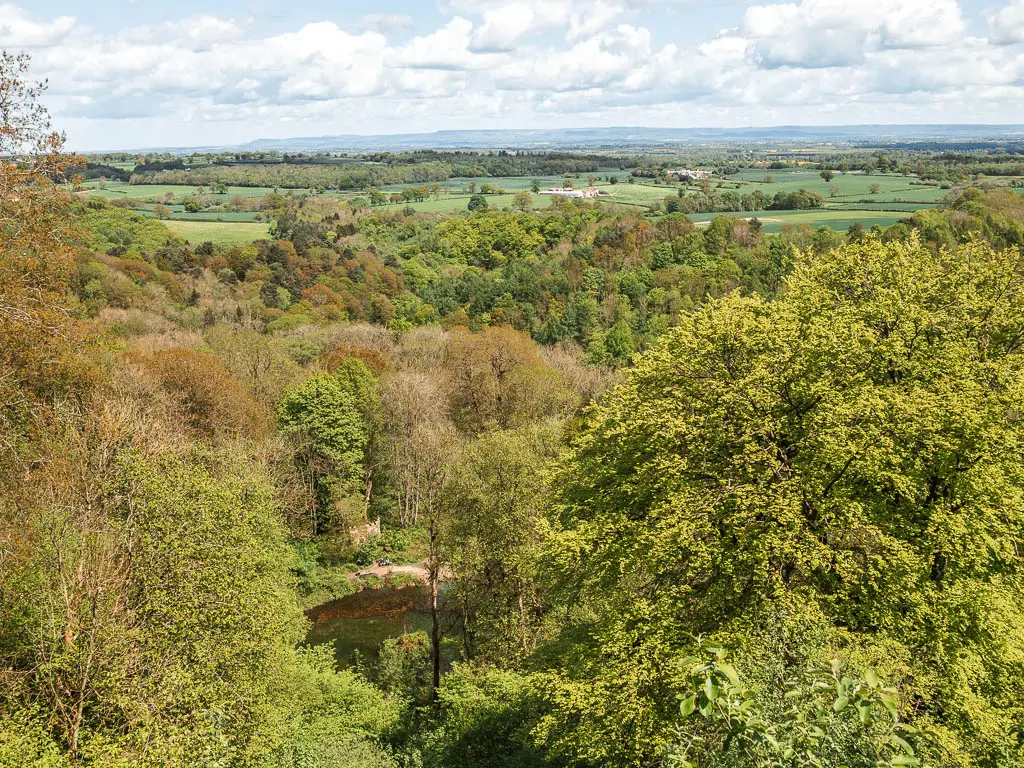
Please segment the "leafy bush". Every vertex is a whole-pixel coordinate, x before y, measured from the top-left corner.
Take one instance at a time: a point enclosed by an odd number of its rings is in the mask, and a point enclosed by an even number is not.
[[[30,709],[13,712],[3,712],[0,718],[0,768],[68,768],[71,764],[63,749],[55,742],[48,732],[43,715]]]
[[[432,768],[532,768],[543,763],[542,755],[535,745],[532,729],[542,708],[542,703],[529,678],[511,671],[456,665],[444,678],[438,693],[438,710],[424,748],[425,763]]]
[[[383,695],[381,691],[357,674],[346,670],[336,670],[328,648],[297,650],[291,699],[286,702],[288,715],[282,744],[276,749],[272,765],[276,768],[391,768],[396,764],[383,745],[390,733],[398,727],[402,712],[400,703]]]
[[[418,561],[424,558],[427,550],[426,529],[419,527],[403,528],[385,527],[379,536],[372,537],[357,548],[352,556],[353,562],[365,567],[383,558],[390,558],[397,564],[404,564]]]
[[[313,320],[310,316],[302,314],[285,314],[267,323],[267,331],[272,333],[290,331],[305,325],[309,325],[313,324]]]
[[[378,659],[372,670],[372,678],[387,693],[424,702],[429,696],[429,689],[431,682],[431,648],[430,641],[426,633],[421,631],[386,640],[381,645]]]
[[[400,589],[407,587],[418,586],[423,582],[414,574],[405,572],[393,572],[386,575],[384,581],[384,585],[389,588]]]
[[[680,661],[690,676],[689,690],[679,694],[681,722],[678,744],[670,748],[668,763],[683,768],[743,767],[748,768],[786,768],[790,766],[842,766],[846,768],[897,768],[923,765],[918,751],[928,742],[928,735],[900,720],[898,691],[884,687],[870,668],[861,676],[834,659],[828,672],[809,669],[787,681],[785,687],[765,693],[745,685],[736,669],[726,662],[726,652],[719,648],[700,649],[704,659],[692,655]]]

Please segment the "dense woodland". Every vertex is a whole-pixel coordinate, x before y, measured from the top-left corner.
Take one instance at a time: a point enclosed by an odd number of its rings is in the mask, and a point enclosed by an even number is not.
[[[449,215],[368,209],[323,196],[268,195],[273,237],[241,248],[183,241],[157,221],[79,194],[64,180],[83,161],[65,155],[21,59],[3,54],[0,188],[0,767],[198,766],[270,768],[526,766],[843,767],[1024,767],[1024,425],[1024,195],[968,189],[946,210],[921,211],[885,231],[792,228],[767,236],[754,222],[720,217],[701,228],[680,212],[652,220],[588,201],[561,202],[542,212],[486,210]],[[369,557],[407,551],[424,560],[428,586],[458,617],[459,637],[418,633],[387,642],[375,664],[339,669],[330,653],[303,645],[306,608],[360,587],[346,572]],[[350,531],[379,516],[386,533],[360,545]]]

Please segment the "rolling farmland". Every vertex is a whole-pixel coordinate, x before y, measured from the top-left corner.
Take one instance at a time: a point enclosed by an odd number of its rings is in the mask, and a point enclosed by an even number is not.
[[[729,177],[712,179],[709,183],[712,192],[745,195],[758,190],[769,196],[803,189],[823,196],[826,201],[822,209],[794,211],[778,210],[726,215],[759,216],[768,232],[777,231],[784,223],[826,226],[843,231],[853,223],[888,226],[913,211],[936,207],[949,190],[914,182],[916,178],[890,174],[836,173],[831,181],[824,180],[817,171],[746,169]],[[183,202],[199,193],[196,187],[180,185],[137,185],[113,181],[103,182],[91,181],[84,184],[85,193],[109,200],[126,199],[143,215],[154,216],[153,205],[160,203],[169,207],[171,228],[190,239],[215,239],[221,242],[247,242],[255,232],[265,235],[267,228],[261,212],[225,210],[184,211]],[[488,204],[500,209],[513,207],[514,193],[531,189],[533,177],[458,177],[441,184],[441,195],[421,201],[388,203],[380,207],[385,210],[410,208],[416,212],[450,214],[465,210],[470,197],[469,188],[479,191],[486,185],[505,191],[503,195],[487,195]],[[628,184],[629,172],[609,166],[592,174],[571,176],[577,186],[586,186],[592,176],[605,204],[619,205],[645,213],[648,207],[682,191],[687,196],[700,195],[699,186],[640,179]],[[226,193],[216,194],[204,188],[202,195],[221,207],[237,196],[249,199],[262,198],[276,190],[268,187],[230,187]],[[564,176],[543,176],[535,178],[541,189],[562,185]],[[533,194],[534,209],[548,208],[554,201],[551,197]],[[362,192],[322,192],[321,195],[351,200]],[[381,187],[381,191],[393,193],[414,185],[398,184]],[[694,221],[708,221],[718,213],[693,214]],[[288,190],[293,194],[317,194],[312,190]],[[617,183],[609,183],[608,176],[621,180]]]

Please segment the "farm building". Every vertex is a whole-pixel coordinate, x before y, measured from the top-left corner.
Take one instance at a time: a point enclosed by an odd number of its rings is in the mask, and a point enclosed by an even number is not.
[[[596,198],[600,196],[600,192],[595,188],[591,187],[586,189],[577,189],[570,187],[562,187],[539,191],[539,194],[543,195],[556,196],[571,198]]]
[[[703,170],[679,169],[668,170],[666,174],[680,180],[686,179],[689,180],[707,180],[712,178],[712,172]]]

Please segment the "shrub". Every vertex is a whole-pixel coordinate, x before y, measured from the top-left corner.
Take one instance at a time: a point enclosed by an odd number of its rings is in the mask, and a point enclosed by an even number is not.
[[[290,331],[305,325],[311,325],[313,322],[312,318],[307,315],[301,314],[283,314],[274,319],[267,323],[267,331],[273,333]]]

